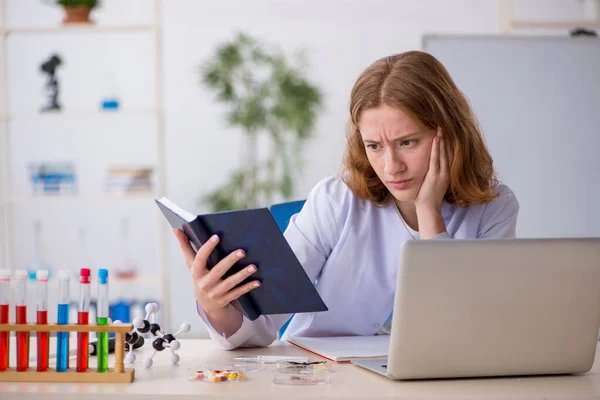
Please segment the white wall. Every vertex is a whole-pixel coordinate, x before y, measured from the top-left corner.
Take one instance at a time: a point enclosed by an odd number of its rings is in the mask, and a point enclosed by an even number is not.
[[[5,127],[6,121],[0,117],[0,265],[6,264],[7,254],[7,233],[8,227],[6,223],[8,211],[4,197],[7,192],[7,185],[4,181],[6,175],[2,173],[6,169],[8,153],[2,150],[7,147],[5,132]],[[4,80],[3,78],[5,69],[2,57],[4,53],[4,41],[0,39],[0,115],[4,113],[5,105],[6,90],[4,86]],[[4,8],[0,6],[0,31],[3,27],[4,23]]]
[[[198,66],[207,59],[218,44],[232,38],[235,32],[242,31],[289,51],[306,50],[310,64],[309,77],[323,89],[326,107],[319,119],[314,138],[306,149],[304,174],[296,183],[295,198],[304,198],[317,181],[339,170],[345,142],[345,127],[350,90],[359,73],[378,57],[421,47],[422,34],[493,34],[498,32],[499,0],[407,0],[397,1],[375,0],[220,0],[162,0],[164,92],[167,176],[166,195],[191,211],[202,211],[197,202],[200,196],[207,193],[227,178],[228,172],[239,167],[243,138],[241,132],[225,128],[222,117],[224,109],[201,87]],[[144,45],[106,39],[105,50],[90,54],[122,54],[123,63],[117,63],[119,76],[127,77],[122,86],[126,100],[135,101],[140,109],[152,105],[151,73],[146,70]],[[192,323],[194,334],[204,335],[205,331],[195,313],[192,290],[188,274],[174,239],[169,235],[169,262],[172,300],[171,319],[173,328],[183,321]],[[148,0],[105,0],[103,8],[94,12],[99,25],[123,23],[138,24],[151,21],[152,2]],[[60,11],[37,0],[8,0],[7,17],[14,25],[54,25],[60,21]],[[165,223],[156,227],[154,205],[131,203],[131,207],[136,214],[141,227],[137,252],[155,269],[156,229],[168,229]],[[12,73],[20,76],[18,68],[36,68],[37,58],[44,49],[23,38],[21,46],[13,46],[11,51],[19,62]],[[41,97],[33,92],[43,84],[38,75],[33,82],[23,80],[24,93],[12,87],[10,104],[20,104],[25,108],[36,108]],[[79,105],[92,104],[97,96],[92,82],[92,93],[84,87],[65,87],[65,99],[72,105],[83,99]],[[544,12],[557,16],[577,13],[578,1],[553,1],[544,5]],[[142,157],[154,157],[156,149],[139,138],[140,128],[127,141],[130,151]],[[105,164],[107,154],[98,155],[88,149],[84,153],[89,175],[93,177]],[[28,259],[31,248],[26,231],[18,232],[19,264]],[[521,6],[515,10],[520,14],[537,16],[541,3],[529,0],[516,0]],[[21,225],[35,209],[25,205],[16,215],[13,226]],[[27,148],[13,148],[12,160],[26,160]],[[99,237],[109,234],[116,227],[98,222]],[[147,79],[147,84],[137,88],[129,83]],[[104,205],[111,213],[128,212]],[[57,233],[53,239],[58,242],[68,240]],[[38,154],[53,154],[49,151],[37,147]],[[35,52],[35,61],[29,54],[30,45]],[[65,38],[64,46],[76,47]],[[60,263],[59,253],[51,260]],[[138,153],[131,147],[139,142]],[[22,176],[18,176],[17,185],[22,185]],[[22,165],[14,165],[17,174]],[[101,42],[93,47],[103,49]],[[71,65],[78,56],[74,53]]]
[[[534,37],[433,37],[426,40],[426,50],[438,58],[445,65],[457,84],[469,98],[482,127],[499,179],[513,190],[520,204],[517,238],[600,237],[600,214],[598,210],[599,186],[593,183],[598,182],[600,138],[598,134],[598,104],[600,100],[600,44],[597,39],[580,38]]]
[[[548,21],[582,21],[591,19],[595,19],[599,16],[594,15],[597,8],[597,0],[513,0],[512,5],[513,13],[515,20],[524,21],[524,20],[541,22]]]
[[[202,2],[190,0],[169,0],[165,5],[165,86],[168,172],[167,194],[189,209],[199,208],[195,203],[199,195],[216,186],[227,176],[228,170],[239,167],[241,135],[223,127],[221,115],[224,110],[201,88],[196,67],[211,54],[216,45],[231,38],[235,31],[242,31],[278,45],[289,51],[304,49],[308,51],[311,66],[310,77],[324,90],[325,110],[319,120],[315,135],[306,152],[306,168],[296,187],[296,198],[305,198],[313,185],[321,179],[339,170],[345,142],[345,127],[350,90],[359,73],[377,58],[394,53],[420,48],[422,33],[495,33],[497,29],[497,2],[493,0],[451,1],[438,0],[416,1],[264,1],[238,1]],[[173,322],[192,319],[196,321],[191,287],[188,276],[175,241],[171,239],[169,259],[173,270],[171,286]],[[193,327],[197,329],[201,326],[197,321]]]
[[[211,54],[216,45],[231,38],[236,31],[242,31],[276,44],[289,51],[307,49],[312,67],[310,77],[323,88],[325,96],[325,110],[319,120],[315,136],[305,154],[306,168],[296,187],[295,198],[305,198],[312,186],[322,178],[339,170],[345,141],[345,127],[350,90],[359,73],[377,58],[394,53],[421,48],[422,34],[498,34],[498,0],[449,1],[439,0],[406,1],[365,0],[343,1],[292,0],[284,1],[215,1],[169,0],[165,5],[165,86],[168,172],[167,194],[190,209],[199,208],[195,202],[199,196],[218,185],[227,175],[228,170],[238,168],[242,141],[240,133],[224,128],[221,117],[223,110],[201,87],[196,67]],[[169,259],[173,269],[171,288],[174,322],[191,319],[195,312],[189,278],[175,241],[171,239]],[[524,19],[560,18],[566,16],[581,17],[579,1],[516,1],[514,8],[515,16]]]

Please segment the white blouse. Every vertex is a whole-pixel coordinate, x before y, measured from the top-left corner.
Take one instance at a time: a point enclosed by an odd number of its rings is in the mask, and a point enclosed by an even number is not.
[[[392,313],[400,247],[405,240],[415,240],[409,231],[409,227],[403,222],[394,202],[382,207],[357,198],[338,175],[324,179],[318,183],[311,192],[301,212],[291,218],[285,237],[328,308],[327,312],[295,314],[281,339],[293,336],[317,337],[328,336],[373,335],[379,332]],[[447,230],[433,239],[514,238],[515,234],[519,205],[514,193],[505,185],[499,184],[494,191],[500,195],[490,203],[462,208],[443,202],[442,214]],[[218,348],[229,350],[242,346],[267,346],[275,340],[280,327],[290,318],[291,314],[261,316],[253,322],[244,317],[242,325],[236,333],[227,338],[216,332],[209,323],[203,310],[199,306],[197,311],[207,326],[209,334]]]

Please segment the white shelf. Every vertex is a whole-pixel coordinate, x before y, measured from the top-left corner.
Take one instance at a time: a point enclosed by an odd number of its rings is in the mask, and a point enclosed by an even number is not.
[[[161,284],[161,275],[147,275],[142,274],[130,279],[119,279],[110,274],[109,279],[109,285],[114,286],[118,286],[120,287],[124,285],[141,286],[156,286]],[[55,276],[50,278],[48,283],[50,288],[58,288],[58,281]],[[77,280],[72,275],[70,280],[71,286],[77,286],[78,284]],[[91,276],[92,284],[95,285],[97,276]],[[53,271],[55,275],[57,271]],[[109,270],[110,273],[110,267]]]
[[[142,275],[129,279],[121,279],[111,276],[109,283],[115,286],[132,285],[133,287],[138,286],[157,286],[161,284],[162,280],[161,275]]]
[[[500,33],[507,34],[513,33],[514,29],[551,30],[571,30],[576,28],[595,29],[600,29],[600,18],[594,14],[593,17],[584,9],[582,9],[583,13],[580,20],[574,19],[549,19],[545,20],[541,19],[530,19],[527,17],[515,18],[514,7],[515,0],[498,0],[498,15],[499,29]],[[591,18],[585,18],[589,15]]]
[[[0,33],[4,36],[9,36],[13,34],[58,34],[83,33],[88,34],[112,32],[125,33],[130,32],[134,33],[141,32],[150,32],[157,28],[153,25],[101,25],[83,23],[79,24],[71,24],[55,26],[41,27],[8,27],[0,29]]]
[[[160,284],[161,280],[160,275],[144,275],[142,274],[130,279],[118,279],[113,276],[109,276],[109,284],[112,285],[138,285],[151,286],[155,285]],[[58,280],[54,277],[49,279],[49,287],[58,287]],[[71,284],[77,285],[76,279],[72,276],[70,280]],[[96,280],[95,276],[91,277],[92,281]]]
[[[119,110],[99,110],[95,111],[91,110],[87,111],[67,110],[56,112],[20,112],[7,115],[0,115],[0,121],[8,121],[20,119],[49,119],[53,118],[76,119],[84,119],[92,117],[113,118],[139,116],[155,117],[160,114],[158,110],[150,109],[123,109]]]
[[[120,201],[129,200],[138,200],[143,199],[152,200],[158,198],[158,194],[154,192],[132,193],[125,194],[117,193],[108,193],[86,194],[76,194],[70,195],[66,194],[62,195],[27,195],[11,197],[8,201],[10,204],[14,204],[26,202],[61,202],[80,202],[78,201],[93,202]],[[2,205],[2,201],[0,201],[0,205]]]
[[[541,21],[512,20],[511,23],[511,27],[515,29],[573,29],[577,28],[596,29],[600,29],[600,20],[595,21],[591,20],[571,21]]]
[[[0,77],[0,96],[3,96],[3,109],[0,109],[0,126],[4,134],[0,136],[0,160],[4,160],[5,165],[0,165],[0,183],[7,192],[0,199],[0,212],[7,216],[11,214],[11,208],[24,203],[24,207],[40,207],[65,205],[69,207],[84,202],[104,202],[120,206],[122,201],[136,200],[149,201],[159,197],[158,193],[164,192],[165,180],[164,128],[162,119],[164,115],[163,102],[163,89],[162,6],[163,1],[152,1],[153,15],[152,21],[129,25],[116,22],[112,25],[92,24],[70,24],[64,25],[47,22],[48,26],[11,26],[6,24],[6,14],[0,24],[0,41],[4,42],[0,54],[0,63],[4,64],[3,73]],[[148,85],[153,86],[156,93],[155,103],[148,104],[148,108],[129,109],[125,106],[117,110],[100,110],[100,104],[91,103],[89,110],[64,109],[59,112],[40,113],[36,107],[28,111],[24,106],[12,111],[8,111],[7,76],[7,44],[17,39],[17,35],[37,40],[63,39],[69,35],[76,37],[83,35],[110,35],[110,37],[122,35],[136,35],[151,39],[153,43],[155,70],[153,81],[149,81]],[[88,118],[92,119],[94,124],[109,122],[113,124],[123,122],[120,118],[143,117],[144,123],[153,123],[156,127],[156,134],[148,140],[155,140],[158,146],[155,169],[158,179],[152,192],[133,193],[129,194],[105,192],[80,193],[72,195],[30,195],[23,187],[23,194],[11,193],[11,160],[8,143],[11,137],[12,121],[25,121],[32,120],[41,124],[66,125],[70,123],[76,124]],[[165,309],[169,310],[169,273],[166,238],[167,232],[163,229],[159,229],[159,271],[138,271],[140,276],[130,279],[117,279],[111,275],[111,285],[115,286],[115,291],[124,293],[136,297],[136,285],[140,290],[139,295],[145,296],[149,293],[157,293],[157,298]],[[11,238],[12,224],[10,218],[6,218],[0,225],[5,242],[0,244],[0,254],[3,246],[6,251],[1,263],[12,265],[14,260]],[[161,317],[165,325],[169,325],[170,318],[168,312]],[[157,222],[164,223],[158,212],[156,218]],[[0,0],[0,7],[5,8],[5,0]]]

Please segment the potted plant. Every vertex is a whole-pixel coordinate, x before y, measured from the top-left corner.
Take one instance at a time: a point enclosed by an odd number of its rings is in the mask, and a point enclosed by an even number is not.
[[[233,173],[227,182],[203,198],[201,202],[208,205],[212,211],[220,211],[268,206],[275,201],[290,200],[293,194],[293,183],[302,166],[302,147],[311,136],[322,101],[321,91],[306,78],[303,69],[306,63],[302,53],[292,61],[281,51],[274,49],[266,49],[257,39],[239,33],[232,41],[219,46],[214,54],[201,68],[203,85],[216,94],[217,100],[228,106],[226,117],[229,126],[239,128],[245,133],[247,142],[241,168]],[[268,154],[258,149],[258,143],[270,150]]]
[[[64,24],[75,23],[89,23],[93,22],[88,18],[92,9],[100,5],[100,0],[56,0],[56,3],[62,6],[65,10],[66,15],[63,21]]]

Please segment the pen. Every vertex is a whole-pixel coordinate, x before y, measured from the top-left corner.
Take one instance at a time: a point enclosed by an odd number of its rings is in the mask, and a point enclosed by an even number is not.
[[[310,358],[306,357],[298,357],[282,356],[260,355],[256,355],[254,356],[242,356],[236,357],[233,359],[239,361],[254,362],[275,363],[282,360],[300,362],[308,362]]]

